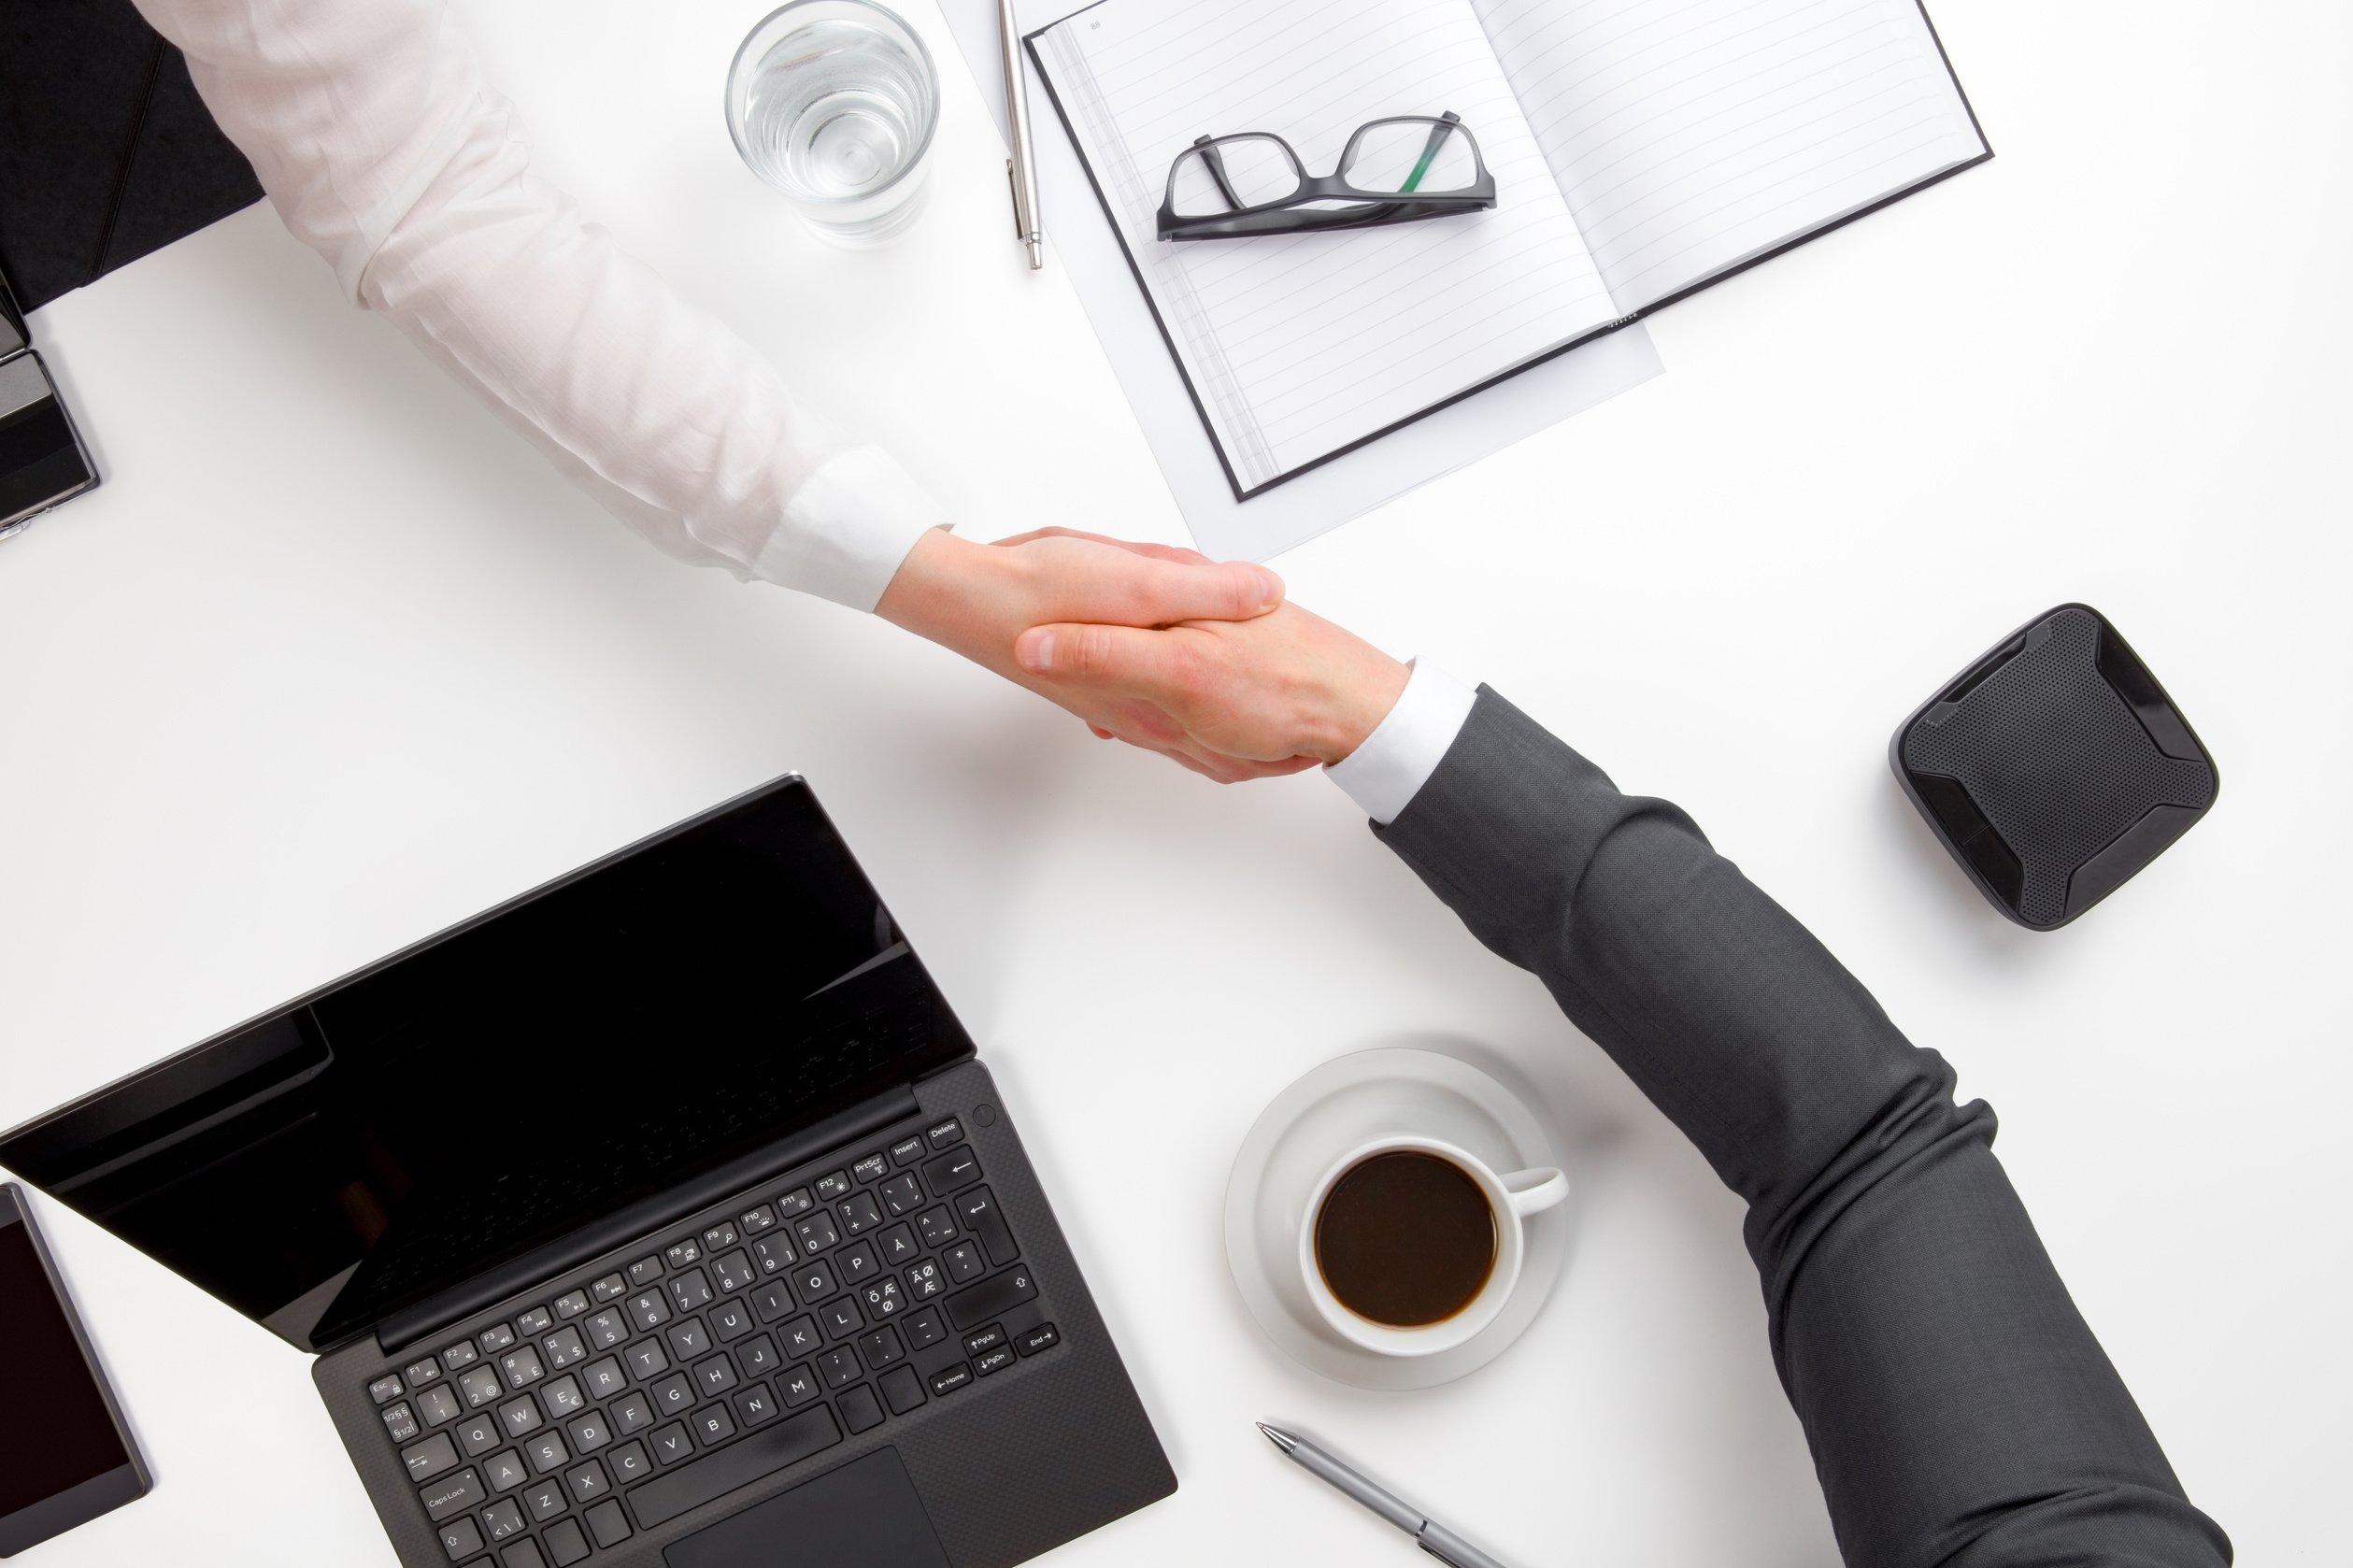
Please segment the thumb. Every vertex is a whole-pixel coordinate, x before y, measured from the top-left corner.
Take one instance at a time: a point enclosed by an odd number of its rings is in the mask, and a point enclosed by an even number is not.
[[[1165,689],[1180,654],[1174,644],[1185,634],[1112,625],[1076,623],[1033,627],[1017,637],[1014,650],[1017,663],[1026,674],[1056,682],[1122,692],[1146,692]]]
[[[1187,620],[1248,620],[1276,609],[1284,600],[1285,587],[1280,577],[1269,569],[1246,562],[1212,563],[1131,552],[1128,570],[1118,574],[1110,596],[1119,602],[1086,611],[1087,618],[1141,627],[1174,625]]]

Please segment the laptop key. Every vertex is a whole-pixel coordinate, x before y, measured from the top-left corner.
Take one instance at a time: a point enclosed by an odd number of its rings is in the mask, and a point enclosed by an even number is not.
[[[727,1405],[720,1404],[707,1406],[697,1412],[691,1424],[698,1441],[706,1447],[715,1447],[734,1436],[738,1429]]]
[[[885,1418],[878,1399],[872,1388],[862,1385],[841,1393],[837,1402],[845,1426],[853,1434],[861,1433],[880,1424]]]
[[[1026,1358],[1042,1352],[1061,1343],[1058,1330],[1054,1324],[1048,1322],[1027,1331],[1016,1337],[1016,1347],[1020,1356]]]
[[[982,1187],[962,1194],[953,1203],[961,1225],[982,1241],[991,1261],[999,1267],[1011,1263],[1018,1255],[1011,1233],[989,1189]]]
[[[666,1467],[691,1457],[692,1449],[691,1437],[684,1423],[674,1422],[657,1430],[648,1441],[657,1464]]]
[[[921,1255],[921,1249],[909,1224],[893,1224],[875,1238],[874,1246],[885,1266],[898,1266],[912,1262]]]
[[[576,1290],[558,1298],[552,1305],[558,1320],[568,1321],[588,1311],[591,1304],[586,1290]]]
[[[661,1257],[649,1255],[629,1265],[627,1271],[629,1281],[633,1288],[640,1289],[657,1282],[664,1272]]]
[[[819,1310],[818,1317],[830,1339],[837,1340],[854,1333],[865,1326],[864,1319],[853,1298],[844,1295]]]
[[[821,1404],[771,1424],[735,1443],[658,1475],[631,1493],[628,1501],[641,1529],[651,1529],[837,1444],[842,1436],[831,1412]]]
[[[521,1390],[542,1379],[546,1375],[546,1368],[535,1347],[524,1344],[500,1357],[500,1366],[511,1390]]]
[[[369,1394],[374,1403],[379,1405],[402,1394],[406,1390],[399,1376],[388,1375],[368,1384]]]
[[[627,1485],[643,1479],[652,1473],[651,1461],[643,1446],[635,1441],[619,1446],[607,1455],[606,1461],[613,1476],[619,1484]]]
[[[501,1549],[499,1555],[500,1568],[549,1568],[535,1540],[525,1538]]]
[[[861,1241],[846,1248],[835,1256],[834,1262],[843,1283],[853,1287],[864,1283],[880,1271],[880,1262],[871,1243]]]
[[[426,1390],[414,1397],[414,1406],[427,1428],[437,1428],[458,1418],[463,1412],[458,1396],[450,1387],[443,1385]]]
[[[536,1306],[518,1316],[515,1326],[520,1336],[533,1338],[545,1333],[552,1326],[553,1320],[551,1313],[546,1306]]]
[[[484,1354],[496,1355],[512,1347],[515,1342],[515,1335],[512,1328],[500,1323],[481,1332],[477,1337],[477,1342]]]
[[[721,1293],[730,1293],[740,1290],[751,1284],[759,1277],[749,1255],[738,1247],[721,1254],[713,1260],[710,1270]]]
[[[968,1147],[960,1147],[929,1162],[921,1168],[924,1181],[935,1194],[944,1196],[963,1190],[979,1181],[982,1175],[977,1157]]]
[[[948,1276],[955,1283],[963,1284],[978,1278],[987,1272],[988,1264],[977,1242],[963,1242],[949,1247],[943,1257]]]
[[[877,1380],[881,1391],[893,1415],[905,1415],[925,1403],[921,1381],[911,1367],[899,1366],[882,1374]]]
[[[566,1519],[550,1526],[544,1534],[542,1541],[553,1568],[569,1568],[591,1556],[591,1550],[578,1521]]]
[[[879,1226],[884,1221],[881,1206],[872,1192],[860,1191],[839,1205],[846,1232],[852,1236],[860,1235]]]
[[[487,1497],[476,1470],[468,1469],[444,1478],[420,1491],[420,1498],[433,1522],[437,1524],[481,1503]]]
[[[623,1358],[633,1376],[642,1382],[656,1376],[668,1369],[670,1362],[663,1343],[659,1339],[649,1338],[631,1345],[624,1352]]]
[[[791,1219],[809,1213],[815,1205],[815,1201],[808,1189],[801,1188],[782,1194],[777,1201],[777,1209],[781,1219]]]
[[[811,1262],[797,1267],[792,1276],[792,1286],[803,1303],[813,1305],[835,1293],[839,1289],[832,1270],[823,1262]]]
[[[911,1349],[921,1351],[946,1337],[947,1331],[936,1309],[926,1308],[914,1313],[900,1324],[900,1329]]]
[[[603,1467],[597,1461],[592,1461],[566,1473],[565,1482],[576,1501],[584,1504],[592,1503],[610,1492],[612,1484]]]
[[[978,1356],[1003,1346],[1007,1342],[1007,1337],[1001,1324],[992,1323],[984,1329],[966,1334],[962,1342],[967,1356]]]
[[[459,1382],[460,1391],[468,1408],[478,1410],[501,1399],[506,1390],[498,1373],[488,1367],[478,1367],[462,1374]]]
[[[820,1202],[832,1203],[847,1196],[853,1188],[850,1179],[846,1172],[836,1171],[820,1177],[815,1184],[815,1194]]]
[[[507,1539],[521,1532],[525,1527],[521,1505],[511,1501],[504,1501],[492,1504],[481,1511],[480,1518],[486,1532],[493,1543]]]
[[[576,1455],[588,1455],[610,1444],[613,1434],[605,1418],[592,1412],[567,1424],[565,1431]]]
[[[620,1273],[616,1272],[592,1282],[590,1290],[593,1304],[600,1305],[608,1304],[619,1300],[629,1292],[628,1283]]]
[[[881,1180],[889,1174],[890,1166],[883,1153],[876,1152],[862,1158],[853,1163],[852,1170],[853,1175],[859,1182],[870,1183]]]
[[[506,1439],[495,1415],[478,1414],[468,1417],[456,1430],[459,1443],[468,1458],[475,1458],[495,1447]]]
[[[639,1333],[649,1332],[670,1320],[673,1315],[666,1294],[656,1290],[635,1294],[627,1303],[626,1309],[631,1321]]]
[[[546,1475],[560,1468],[572,1459],[561,1433],[551,1430],[535,1436],[525,1444],[524,1451],[536,1474]]]
[[[797,1367],[778,1377],[777,1386],[787,1408],[798,1408],[819,1396],[820,1390],[816,1377],[806,1366]]]
[[[944,1291],[947,1284],[937,1262],[926,1260],[906,1270],[906,1278],[911,1298],[918,1302],[929,1301]]]
[[[751,1300],[755,1314],[762,1322],[774,1322],[797,1311],[799,1306],[789,1285],[780,1282],[763,1287],[752,1293]]]
[[[934,1150],[944,1149],[963,1141],[963,1134],[961,1123],[957,1119],[949,1118],[929,1128],[925,1133],[931,1147]]]
[[[628,1387],[628,1379],[619,1361],[614,1357],[602,1358],[584,1368],[579,1375],[580,1381],[591,1403],[602,1404],[620,1395]]]
[[[665,1334],[674,1359],[681,1362],[708,1352],[711,1343],[707,1331],[700,1319],[689,1319],[669,1328]]]
[[[973,1363],[975,1372],[979,1376],[986,1376],[1013,1364],[1016,1359],[1016,1353],[1010,1346],[1001,1346],[976,1356]]]
[[[945,1305],[949,1319],[961,1330],[1002,1316],[1015,1306],[1036,1298],[1037,1290],[1027,1268],[1016,1267],[947,1298]]]
[[[920,1135],[915,1134],[890,1146],[889,1153],[893,1162],[901,1167],[910,1164],[920,1159],[925,1152],[925,1146]]]
[[[917,1219],[917,1226],[925,1246],[936,1248],[956,1238],[959,1233],[950,1209],[943,1205],[926,1211]]]
[[[695,1388],[686,1374],[680,1373],[668,1377],[654,1385],[649,1391],[657,1414],[665,1416],[682,1414],[692,1406],[696,1400]]]
[[[830,1210],[816,1210],[794,1223],[794,1232],[804,1253],[812,1255],[826,1250],[838,1244],[840,1238]]]
[[[411,1407],[405,1403],[388,1408],[381,1413],[381,1418],[392,1441],[396,1443],[405,1443],[416,1438],[421,1427]]]
[[[973,1381],[973,1375],[967,1363],[958,1362],[933,1375],[928,1382],[934,1397],[943,1397],[966,1386]]]
[[[902,1174],[881,1187],[878,1192],[882,1203],[893,1218],[903,1218],[922,1208],[924,1201],[922,1192],[914,1174]]]
[[[760,1334],[737,1347],[735,1354],[747,1378],[759,1378],[772,1372],[782,1364],[782,1359],[777,1350],[774,1340],[767,1334]]]
[[[709,1320],[713,1333],[720,1343],[729,1343],[750,1332],[754,1325],[751,1314],[741,1302],[722,1304],[712,1310]]]
[[[669,1267],[674,1270],[688,1267],[700,1261],[702,1254],[701,1247],[695,1238],[690,1237],[670,1246],[663,1255]]]
[[[744,1235],[750,1236],[771,1229],[777,1222],[777,1216],[772,1206],[761,1204],[739,1217],[738,1222]]]
[[[696,1311],[712,1300],[713,1290],[708,1277],[703,1269],[695,1268],[685,1274],[674,1276],[669,1282],[669,1289],[680,1313]]]
[[[609,1548],[628,1539],[633,1532],[620,1504],[608,1500],[591,1508],[583,1515],[597,1547]]]
[[[896,1278],[886,1277],[862,1291],[860,1296],[869,1321],[883,1321],[892,1317],[904,1307],[907,1299]]]
[[[436,1358],[427,1358],[412,1363],[404,1369],[404,1375],[409,1386],[413,1390],[440,1376],[441,1369]]]
[[[739,1379],[727,1356],[722,1353],[712,1356],[695,1364],[693,1371],[704,1396],[709,1397],[723,1393],[737,1386]]]
[[[457,1562],[482,1549],[484,1543],[478,1527],[471,1518],[459,1518],[440,1526],[439,1534],[445,1552],[451,1562]]]
[[[821,1347],[822,1340],[814,1319],[807,1317],[802,1317],[777,1330],[777,1337],[785,1360],[795,1360],[813,1354]]]
[[[411,1484],[421,1484],[457,1466],[459,1458],[457,1447],[447,1433],[435,1435],[402,1451],[401,1456]]]
[[[895,1329],[886,1326],[860,1338],[857,1342],[869,1368],[879,1371],[904,1359],[906,1354],[903,1343]]]
[[[844,1347],[820,1358],[818,1363],[820,1374],[828,1389],[840,1389],[857,1380],[863,1374],[857,1358],[849,1347]]]
[[[560,1481],[550,1480],[536,1485],[523,1493],[524,1504],[534,1523],[543,1523],[565,1511],[569,1503]]]
[[[536,1430],[544,1422],[539,1409],[532,1396],[525,1394],[500,1407],[497,1416],[509,1437],[520,1437]]]
[[[630,1329],[621,1308],[614,1307],[598,1312],[586,1320],[587,1338],[596,1350],[609,1349],[625,1342],[630,1336]]]
[[[549,1383],[540,1391],[539,1397],[550,1419],[562,1421],[586,1409],[587,1402],[576,1378],[567,1375]]]
[[[551,1369],[560,1370],[586,1359],[589,1349],[578,1328],[567,1326],[543,1336],[539,1344]]]
[[[442,1349],[439,1360],[449,1372],[458,1372],[472,1364],[479,1359],[480,1350],[470,1341],[463,1341]]]
[[[789,1238],[780,1235],[758,1239],[752,1245],[753,1256],[762,1276],[771,1276],[791,1266],[798,1257],[797,1249]]]
[[[732,1401],[741,1423],[746,1430],[763,1424],[780,1413],[776,1397],[765,1384],[755,1384],[735,1393]]]
[[[655,1418],[651,1402],[644,1393],[637,1393],[617,1402],[611,1406],[610,1418],[617,1433],[625,1436],[645,1430],[654,1424]]]
[[[504,1493],[524,1484],[530,1476],[528,1466],[518,1452],[510,1449],[503,1452],[485,1461],[480,1468],[492,1492]]]

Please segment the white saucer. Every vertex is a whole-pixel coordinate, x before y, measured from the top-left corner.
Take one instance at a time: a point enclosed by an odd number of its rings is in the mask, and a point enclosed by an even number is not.
[[[1550,1139],[1529,1107],[1488,1074],[1451,1056],[1420,1049],[1384,1048],[1321,1063],[1278,1094],[1246,1135],[1230,1177],[1225,1214],[1227,1256],[1236,1287],[1254,1319],[1276,1347],[1307,1369],[1345,1385],[1376,1390],[1421,1390],[1458,1379],[1493,1361],[1525,1331],[1549,1296],[1567,1253],[1571,1204],[1528,1219],[1528,1249],[1520,1282],[1501,1314],[1486,1330],[1453,1350],[1419,1358],[1391,1358],[1364,1350],[1332,1333],[1309,1301],[1299,1270],[1299,1235],[1306,1199],[1330,1164],[1367,1139],[1394,1132],[1411,1132],[1453,1144],[1504,1173],[1557,1164]]]

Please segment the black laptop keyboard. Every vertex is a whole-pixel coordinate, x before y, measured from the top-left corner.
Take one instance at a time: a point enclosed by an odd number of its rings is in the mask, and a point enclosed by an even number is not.
[[[651,1237],[647,1253],[627,1267],[549,1290],[548,1302],[373,1381],[367,1388],[450,1562],[473,1568],[567,1568],[719,1497],[938,1400],[957,1398],[983,1379],[1061,1343],[975,1154],[951,1119],[811,1180],[791,1185],[700,1233]]]

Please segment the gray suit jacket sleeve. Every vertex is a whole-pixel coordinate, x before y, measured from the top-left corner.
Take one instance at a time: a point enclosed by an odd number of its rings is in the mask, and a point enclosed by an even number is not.
[[[1842,1551],[1849,1563],[1889,1567],[2228,1563],[2231,1547],[2218,1528],[2189,1504],[2133,1401],[2071,1301],[1990,1147],[1995,1119],[1985,1104],[1956,1105],[1952,1071],[1935,1052],[1911,1047],[1866,991],[1800,924],[1717,854],[1690,820],[1667,803],[1621,795],[1599,769],[1485,688],[1464,729],[1430,781],[1382,837],[1494,952],[1540,976],[1566,1012],[1691,1139],[1748,1208],[1745,1238],[1762,1279],[1773,1357],[1810,1443]]]

